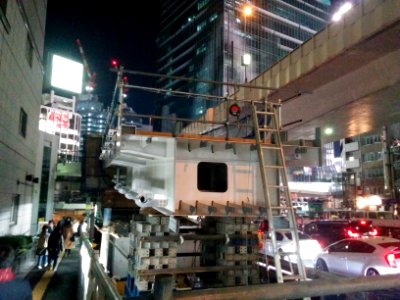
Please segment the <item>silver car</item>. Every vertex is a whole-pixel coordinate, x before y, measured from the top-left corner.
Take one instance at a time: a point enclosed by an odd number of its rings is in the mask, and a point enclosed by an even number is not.
[[[299,239],[300,255],[301,258],[305,267],[310,268],[314,268],[315,264],[315,260],[318,254],[322,252],[322,249],[318,241],[305,234],[298,232]],[[276,236],[278,251],[293,253],[296,249],[291,233],[287,232],[282,232],[278,230],[276,232]],[[264,255],[268,256],[273,257],[274,252],[273,250],[271,237],[269,236],[267,231],[267,237],[263,240],[263,244],[259,252]],[[289,255],[289,256],[284,258],[284,259],[293,263],[297,263],[297,255]]]
[[[325,248],[323,253],[317,256],[315,268],[318,270],[330,272],[340,275],[349,276],[371,276],[389,274],[400,274],[400,240],[388,237],[376,236],[378,237],[366,237],[345,239],[334,243]]]

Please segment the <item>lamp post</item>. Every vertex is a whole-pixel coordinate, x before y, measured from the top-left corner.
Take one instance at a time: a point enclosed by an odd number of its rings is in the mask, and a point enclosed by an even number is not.
[[[250,65],[250,61],[251,59],[250,54],[246,53],[247,35],[246,24],[247,26],[247,16],[250,16],[252,13],[252,8],[250,5],[246,5],[243,10],[244,18],[244,52],[242,58],[242,64],[244,67],[245,82],[247,82],[247,66]]]

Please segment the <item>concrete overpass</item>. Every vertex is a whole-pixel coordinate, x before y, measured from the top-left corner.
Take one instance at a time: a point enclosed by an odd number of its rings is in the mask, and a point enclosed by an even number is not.
[[[289,141],[301,138],[310,139],[314,138],[315,128],[334,127],[334,135],[323,137],[323,141],[331,141],[368,132],[386,124],[400,122],[400,0],[365,0],[355,7],[339,22],[330,25],[251,82],[257,85],[278,88],[267,96],[270,101],[283,100],[282,125],[294,123],[283,128],[288,132]],[[257,97],[265,96],[263,91],[246,91],[242,89],[240,93],[243,96],[251,94]],[[298,94],[302,94],[290,100],[284,101]]]

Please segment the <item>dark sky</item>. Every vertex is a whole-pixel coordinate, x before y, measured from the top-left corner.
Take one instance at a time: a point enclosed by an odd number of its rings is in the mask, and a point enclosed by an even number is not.
[[[115,0],[111,1],[77,0],[48,0],[45,42],[45,62],[49,61],[49,53],[55,53],[82,62],[78,47],[75,39],[80,39],[84,49],[90,69],[97,74],[97,93],[100,99],[106,106],[110,103],[116,79],[116,73],[110,72],[110,60],[115,57],[124,65],[126,69],[150,72],[156,72],[156,39],[159,23],[159,0],[137,1],[127,1]],[[153,109],[152,101],[158,95],[131,89],[130,88],[127,103],[139,113],[151,113]],[[130,84],[155,87],[154,81],[151,77],[135,76],[129,76]],[[135,9],[130,6],[137,6]]]

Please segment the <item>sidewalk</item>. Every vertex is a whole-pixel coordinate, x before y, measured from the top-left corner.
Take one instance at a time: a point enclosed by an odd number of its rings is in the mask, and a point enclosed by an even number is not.
[[[33,265],[29,272],[24,276],[30,283],[32,288],[33,300],[52,300],[61,299],[80,300],[78,295],[82,295],[79,290],[81,269],[81,261],[79,249],[73,249],[70,255],[61,257],[55,271],[51,271],[47,269],[39,270],[36,266],[36,262],[33,260]],[[22,273],[17,276],[21,277]]]

